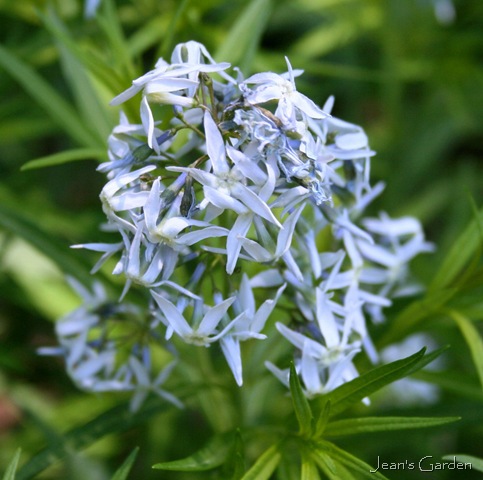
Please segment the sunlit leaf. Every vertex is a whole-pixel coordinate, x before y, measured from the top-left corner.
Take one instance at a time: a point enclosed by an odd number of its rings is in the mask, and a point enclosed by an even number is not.
[[[242,480],[268,480],[277,467],[281,459],[281,453],[279,450],[279,445],[275,444],[268,449],[259,457],[255,463],[246,473],[242,478]]]
[[[2,478],[2,480],[15,480],[15,475],[20,457],[21,453],[21,449],[19,447],[16,452],[13,458],[8,465],[6,470]]]
[[[478,330],[470,320],[456,311],[452,310],[449,313],[456,323],[461,331],[465,339],[470,351],[480,382],[483,388],[483,340]]]
[[[231,27],[227,36],[216,53],[215,57],[220,61],[228,61],[235,65],[240,67],[242,71],[247,72],[249,68],[270,13],[272,4],[271,0],[252,0],[238,17],[234,25]]]
[[[368,417],[363,418],[357,418],[335,421],[329,424],[325,431],[325,435],[331,436],[348,435],[371,432],[401,430],[419,428],[433,427],[460,420],[460,417]]]

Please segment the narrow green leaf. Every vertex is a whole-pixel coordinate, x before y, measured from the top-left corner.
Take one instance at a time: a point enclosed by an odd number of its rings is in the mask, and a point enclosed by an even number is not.
[[[313,415],[307,399],[304,394],[297,374],[293,363],[292,361],[290,368],[290,376],[289,380],[290,384],[290,389],[295,412],[300,429],[300,434],[305,435],[309,435],[312,430],[312,423]]]
[[[100,149],[84,148],[76,149],[68,150],[29,161],[23,165],[22,164],[21,170],[26,170],[60,165],[74,161],[83,160],[96,159],[101,160],[106,158],[106,151]]]
[[[128,475],[131,470],[137,456],[139,450],[139,446],[133,449],[133,450],[123,463],[119,469],[115,472],[111,479],[112,480],[126,480],[128,477]]]
[[[13,458],[8,465],[6,470],[2,478],[2,480],[15,480],[15,475],[20,457],[21,453],[21,449],[20,448],[16,450],[16,452]]]
[[[313,449],[312,457],[322,471],[329,480],[355,480],[355,478],[343,465],[339,463],[334,461],[330,456],[321,449]]]
[[[449,348],[449,345],[446,345],[429,353],[425,355],[409,369],[405,376],[411,375],[415,373],[423,368],[441,355],[445,351]]]
[[[451,249],[445,258],[429,287],[429,292],[436,292],[447,287],[452,284],[457,276],[463,272],[468,262],[482,244],[483,240],[482,234],[483,214],[483,209],[476,213],[475,217],[455,241]]]
[[[460,417],[369,417],[357,418],[335,421],[329,424],[325,431],[325,435],[330,436],[349,435],[372,432],[401,430],[419,428],[433,427],[460,420]]]
[[[456,323],[463,335],[469,348],[480,382],[483,388],[483,340],[480,335],[479,331],[475,328],[474,324],[467,318],[456,311],[452,310],[449,313]]]
[[[452,462],[456,459],[456,463],[470,464],[471,466],[470,468],[478,471],[483,472],[483,459],[476,457],[464,454],[454,454],[452,455],[446,455],[442,457],[444,461],[445,460]]]
[[[319,443],[319,448],[324,451],[333,459],[339,462],[345,466],[350,470],[357,474],[357,479],[372,479],[387,480],[387,478],[362,460],[333,444],[333,443],[321,440]]]
[[[425,348],[411,356],[382,366],[377,367],[347,383],[340,386],[320,399],[331,401],[331,406],[330,417],[334,416],[342,412],[348,408],[354,403],[358,402],[386,385],[406,376],[410,370],[422,360],[424,356]]]
[[[242,71],[248,71],[260,39],[270,14],[272,6],[271,0],[252,0],[238,18],[234,25],[229,30],[228,34],[217,51],[215,57],[220,61],[228,61],[240,67]]]
[[[302,455],[301,476],[301,480],[320,480],[320,476],[315,462],[310,456],[305,454],[306,455]]]
[[[168,462],[157,463],[151,468],[155,469],[179,471],[204,471],[216,468],[223,464],[226,460],[231,446],[228,435],[224,434],[225,435],[216,435],[201,449],[189,457],[179,460]]]
[[[279,444],[274,444],[269,448],[259,457],[255,463],[246,473],[242,478],[242,480],[268,480],[277,467],[281,459],[281,454],[279,450]]]
[[[318,438],[322,436],[324,432],[327,425],[330,413],[331,404],[330,400],[326,402],[325,402],[323,406],[316,424],[314,435],[314,438]]]
[[[82,145],[93,147],[99,146],[99,143],[95,136],[86,128],[78,115],[66,101],[58,94],[56,90],[45,81],[35,70],[25,63],[4,47],[0,45],[0,67],[2,67],[17,81],[63,130],[71,136],[76,141]]]
[[[245,460],[243,440],[239,429],[238,428],[235,434],[235,439],[231,457],[229,460],[232,464],[233,473],[232,480],[239,480],[242,478],[245,471]]]
[[[175,13],[172,18],[171,18],[159,51],[161,57],[165,58],[169,58],[171,51],[173,47],[173,41],[176,29],[178,25],[180,19],[182,15],[188,6],[190,0],[181,0],[179,3]]]
[[[132,413],[129,409],[128,404],[117,406],[105,412],[86,424],[68,431],[63,437],[63,444],[74,450],[79,450],[90,446],[105,436],[110,434],[124,431],[144,422],[155,415],[160,413],[164,410],[172,407],[158,398],[153,397],[147,400],[138,412]],[[65,454],[59,450],[59,445],[54,445],[43,450],[36,455],[19,470],[16,480],[27,480],[41,472],[54,462],[63,458]]]
[[[78,257],[74,255],[67,246],[57,241],[53,236],[42,230],[35,224],[21,213],[5,205],[0,205],[0,226],[24,239],[37,249],[56,263],[62,271],[77,278],[86,285],[91,283],[92,279],[89,273],[89,267],[80,261]]]

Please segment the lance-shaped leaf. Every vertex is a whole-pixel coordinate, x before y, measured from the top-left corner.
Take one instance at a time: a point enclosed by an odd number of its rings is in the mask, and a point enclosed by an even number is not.
[[[323,434],[327,425],[329,419],[331,404],[330,400],[325,402],[322,408],[316,424],[314,434],[314,438],[320,438]]]
[[[320,480],[319,472],[317,468],[316,463],[311,456],[304,453],[302,455],[301,476],[301,480]]]
[[[176,471],[206,471],[221,466],[227,459],[231,445],[231,443],[228,439],[228,434],[216,435],[201,449],[190,456],[183,459],[167,462],[157,463],[151,468],[156,469]]]
[[[330,456],[334,461],[338,462],[349,469],[349,471],[354,472],[358,480],[363,479],[368,479],[387,480],[387,478],[378,471],[377,471],[368,464],[362,460],[342,449],[330,442],[322,440],[320,440],[314,451],[319,451],[324,454]],[[335,477],[339,479],[344,478],[341,476]]]
[[[21,451],[20,447],[16,452],[13,458],[8,465],[6,470],[2,478],[2,480],[14,480],[15,478],[15,474],[20,457]]]
[[[321,470],[329,480],[357,480],[341,463],[334,461],[330,456],[320,449],[315,449],[312,453],[312,457],[315,462]]]
[[[325,436],[351,435],[361,433],[384,431],[400,430],[430,427],[441,425],[460,420],[460,417],[367,417],[362,418],[354,418],[331,422],[325,429]]]
[[[313,415],[309,404],[304,394],[297,374],[293,363],[292,361],[290,368],[290,376],[289,380],[292,399],[297,419],[300,429],[300,435],[309,435],[312,430],[312,423]]]
[[[135,460],[139,450],[139,447],[136,447],[130,454],[119,468],[114,474],[111,480],[126,480],[128,477],[129,472],[130,472]]]
[[[461,331],[469,348],[480,382],[483,388],[483,341],[478,330],[477,330],[472,322],[466,317],[455,311],[450,311],[450,315],[454,320]]]
[[[331,401],[331,406],[330,417],[337,415],[369,395],[377,391],[383,387],[412,373],[426,364],[424,355],[425,348],[409,357],[376,368],[358,377],[351,381],[340,386],[331,392],[320,398]]]
[[[242,480],[268,480],[278,465],[281,459],[281,453],[279,449],[279,443],[273,445],[268,449],[259,457],[255,463],[242,478]]]
[[[104,159],[106,156],[106,152],[100,149],[84,148],[73,149],[31,160],[21,166],[21,170],[26,170],[60,165],[74,161],[95,159],[100,160]]]

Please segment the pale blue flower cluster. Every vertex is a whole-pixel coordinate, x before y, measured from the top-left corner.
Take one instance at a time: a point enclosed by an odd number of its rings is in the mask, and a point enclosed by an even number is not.
[[[176,358],[176,338],[200,348],[218,343],[238,385],[243,385],[241,343],[251,339],[265,339],[264,326],[281,298],[290,318],[276,324],[279,333],[295,347],[295,364],[308,397],[327,392],[358,375],[352,359],[363,349],[374,362],[378,357],[368,334],[366,320],[384,321],[383,310],[395,296],[413,293],[418,286],[411,282],[407,264],[417,254],[431,250],[416,219],[407,217],[395,220],[382,213],[379,218],[364,218],[364,209],[383,190],[383,184],[370,185],[370,159],[374,155],[362,128],[331,116],[334,101],[331,96],[322,108],[297,90],[295,80],[302,72],[293,70],[287,58],[287,73],[261,72],[245,79],[237,69],[230,72],[228,63],[216,63],[204,46],[194,41],[176,46],[170,62],[160,59],[153,70],[133,81],[133,85],[111,102],[116,106],[141,93],[140,124],[131,124],[123,112],[109,139],[109,160],[98,168],[109,178],[100,195],[107,222],[104,229],[118,234],[116,242],[75,245],[102,253],[94,272],[106,264],[125,281],[119,303],[110,303],[97,285],[94,296],[82,290],[85,304],[59,322],[57,331],[69,373],[82,388],[94,391],[119,390],[135,391],[132,406],[136,409],[150,390],[178,405],[179,400],[160,388],[172,367],[151,352],[156,347]],[[267,367],[287,384],[288,371],[267,362]],[[141,292],[135,304],[126,301],[130,288]]]

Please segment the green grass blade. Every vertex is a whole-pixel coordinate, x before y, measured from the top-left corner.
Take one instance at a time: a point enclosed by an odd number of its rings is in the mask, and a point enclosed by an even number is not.
[[[114,474],[110,480],[126,480],[131,470],[137,456],[140,447],[136,447],[130,454],[126,459],[118,470]]]
[[[480,382],[483,389],[483,340],[481,337],[479,332],[472,322],[466,317],[462,315],[458,312],[453,310],[448,313],[453,318],[463,335],[469,348]]]
[[[470,464],[472,469],[483,472],[483,459],[476,457],[464,454],[454,454],[452,455],[448,455],[442,456],[443,460],[454,461],[456,458],[456,462],[465,464],[466,463]]]
[[[74,450],[79,450],[88,447],[107,435],[124,431],[129,429],[146,421],[150,418],[171,406],[169,406],[158,398],[152,398],[147,400],[141,409],[135,413],[131,413],[128,404],[117,406],[105,412],[86,424],[75,428],[69,431],[63,436],[65,445]],[[27,480],[43,471],[54,462],[63,458],[63,454],[56,445],[43,450],[35,456],[19,470],[16,480]]]
[[[242,480],[268,480],[277,467],[281,459],[281,453],[279,449],[279,444],[275,444],[270,447],[259,457],[255,463],[245,474],[242,478]]]
[[[355,418],[342,420],[333,422],[328,425],[325,431],[325,435],[332,436],[349,435],[372,432],[400,430],[433,427],[460,420],[460,417],[367,417],[362,418]]]
[[[106,158],[106,150],[87,148],[82,148],[80,149],[76,149],[68,150],[36,159],[29,161],[23,165],[22,164],[21,170],[27,170],[48,167],[60,165],[74,161],[96,159],[101,160]]]
[[[192,471],[204,471],[213,469],[220,466],[226,461],[231,445],[227,434],[223,435],[216,435],[200,450],[186,458],[179,460],[168,462],[157,463],[151,468],[156,469],[175,471],[183,471],[187,472]]]
[[[16,450],[16,452],[13,458],[8,465],[6,470],[2,478],[2,480],[15,480],[15,475],[20,457],[21,453],[21,449],[20,448]]]
[[[272,6],[271,0],[252,0],[238,18],[220,47],[217,51],[215,57],[220,61],[228,61],[240,67],[242,71],[248,72],[262,34],[267,23]]]
[[[309,404],[304,394],[297,374],[293,362],[291,363],[290,370],[290,379],[289,377],[291,395],[294,408],[297,419],[300,429],[300,435],[310,435],[312,428],[312,423],[313,415]]]
[[[0,67],[4,68],[31,96],[47,113],[55,122],[59,126],[75,141],[82,145],[93,147],[99,146],[99,142],[95,136],[87,129],[77,113],[71,107],[35,70],[18,58],[6,48],[0,45]]]

